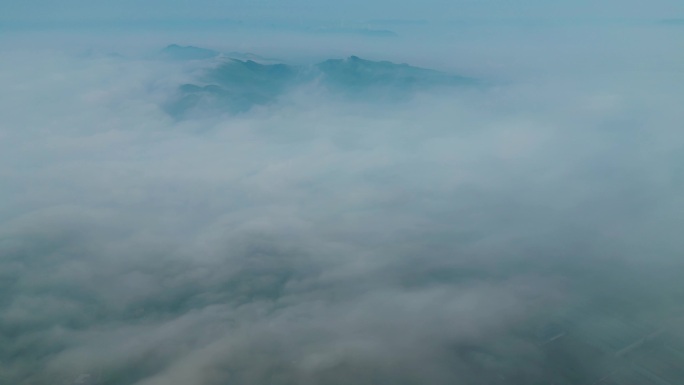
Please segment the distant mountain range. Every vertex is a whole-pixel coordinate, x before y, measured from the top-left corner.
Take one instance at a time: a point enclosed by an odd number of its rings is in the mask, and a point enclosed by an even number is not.
[[[200,60],[212,58],[220,56],[220,52],[209,49],[202,48],[191,46],[181,46],[173,44],[164,48],[159,54],[161,58],[177,60]]]
[[[418,91],[442,87],[472,86],[479,83],[475,79],[387,61],[370,61],[354,56],[344,59],[330,59],[312,66],[296,66],[249,54],[235,53],[223,53],[209,49],[187,46],[170,45],[160,52],[160,57],[167,60],[207,61],[207,70],[198,78],[196,83],[181,85],[173,99],[166,106],[167,111],[176,118],[184,118],[196,111],[238,113],[247,111],[255,106],[270,104],[295,87],[311,84],[316,84],[332,94],[357,100],[375,100],[396,101],[408,98]]]

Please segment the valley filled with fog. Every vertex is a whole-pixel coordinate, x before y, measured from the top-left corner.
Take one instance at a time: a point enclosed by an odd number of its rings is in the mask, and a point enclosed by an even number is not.
[[[254,26],[159,32],[134,38],[135,33],[27,32],[18,27],[0,39],[0,383],[41,385],[400,384],[532,385],[537,384],[675,384],[684,377],[684,241],[684,107],[684,28],[673,22],[574,25],[384,22],[314,27]]]

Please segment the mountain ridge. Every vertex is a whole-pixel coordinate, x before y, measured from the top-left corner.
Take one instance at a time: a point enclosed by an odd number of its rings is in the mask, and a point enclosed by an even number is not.
[[[182,53],[181,57],[193,57],[185,60],[207,60],[211,62],[195,82],[180,85],[175,96],[166,106],[166,111],[177,118],[187,117],[195,110],[236,113],[245,112],[256,106],[272,104],[288,92],[300,86],[315,85],[332,95],[359,100],[395,102],[408,99],[417,92],[440,88],[466,87],[479,84],[476,79],[410,65],[406,63],[394,63],[386,60],[378,61],[367,60],[355,55],[340,59],[328,59],[313,65],[294,65],[281,62],[259,62],[251,59],[243,60],[237,58],[225,56],[219,52],[191,46],[183,47],[171,44],[170,51]]]

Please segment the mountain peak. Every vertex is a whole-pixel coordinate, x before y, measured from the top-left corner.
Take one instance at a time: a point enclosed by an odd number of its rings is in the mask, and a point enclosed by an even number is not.
[[[166,58],[176,60],[203,60],[217,57],[220,53],[218,51],[192,46],[181,46],[176,44],[172,44],[161,50],[161,55]]]

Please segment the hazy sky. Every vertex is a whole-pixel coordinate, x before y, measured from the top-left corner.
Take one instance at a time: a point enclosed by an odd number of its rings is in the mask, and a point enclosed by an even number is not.
[[[299,19],[336,20],[342,18],[367,20],[372,19],[411,19],[444,20],[467,18],[533,18],[537,19],[608,18],[668,18],[684,16],[684,6],[681,1],[673,0],[644,1],[640,0],[571,1],[557,0],[475,0],[377,1],[352,0],[343,2],[328,0],[307,1],[303,0],[278,1],[274,0],[233,0],[229,1],[207,0],[190,1],[164,0],[134,1],[130,0],[106,1],[69,0],[61,1],[35,0],[22,1],[7,0],[0,3],[0,19],[8,21],[82,21],[86,20],[195,19],[255,19],[264,18],[295,21]]]

